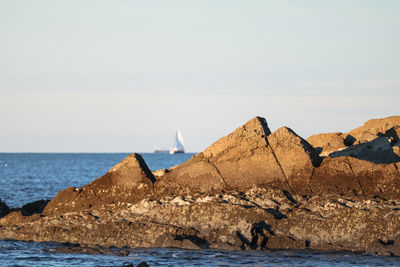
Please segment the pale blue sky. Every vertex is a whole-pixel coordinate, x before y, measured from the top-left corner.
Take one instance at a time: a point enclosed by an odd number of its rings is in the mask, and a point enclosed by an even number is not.
[[[348,1],[206,1],[108,1],[0,0],[0,152],[144,152],[172,145],[175,129],[180,126],[188,151],[199,151],[256,115],[266,117],[272,131],[284,125],[290,127],[305,138],[315,133],[334,131],[347,131],[362,124],[367,119],[400,114],[400,15],[400,1]]]

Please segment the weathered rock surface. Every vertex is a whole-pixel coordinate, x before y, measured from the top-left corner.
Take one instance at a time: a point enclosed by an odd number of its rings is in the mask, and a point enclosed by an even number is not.
[[[104,176],[81,188],[68,188],[60,192],[49,202],[44,211],[44,214],[51,214],[55,213],[60,214],[70,211],[77,211],[77,210],[97,208],[101,206],[134,202],[149,196],[153,193],[153,185],[156,181],[153,175],[140,155],[135,153],[129,156],[121,162],[109,170]]]
[[[344,140],[346,139],[346,135],[342,133],[338,132],[334,133],[324,133],[310,136],[307,140],[309,143],[319,150],[320,150],[320,155],[323,156],[327,156],[331,153],[340,149],[342,149],[346,147]]]
[[[381,254],[400,255],[400,161],[395,156],[387,160],[390,150],[397,156],[397,117],[390,117],[382,121],[374,120],[348,134],[337,133],[317,136],[308,139],[314,147],[288,127],[282,127],[271,133],[264,118],[256,117],[182,164],[168,170],[150,171],[140,155],[132,154],[114,167],[104,176],[81,188],[69,188],[60,192],[49,202],[37,202],[16,210],[8,210],[6,205],[0,201],[0,238],[24,240],[77,243],[91,247],[105,246],[128,247],[174,247],[192,249],[309,249],[364,251]],[[327,149],[340,147],[341,151],[332,150],[331,155],[321,158],[315,146]],[[375,136],[370,141],[367,137],[368,133]]]
[[[329,156],[336,157],[349,156],[368,161],[378,164],[392,163],[400,161],[400,157],[395,153],[396,149],[392,148],[388,137],[382,136],[370,141],[364,143],[360,143],[349,147],[348,148],[330,153]]]
[[[321,159],[313,147],[287,127],[283,127],[271,134],[265,119],[256,117],[237,129],[232,133],[220,139],[205,150],[186,162],[172,169],[156,183],[156,191],[177,191],[181,193],[196,192],[211,192],[217,190],[238,190],[247,189],[255,185],[263,185],[267,184],[294,191],[291,183],[298,184],[305,177],[309,177],[314,167],[320,165]]]
[[[400,202],[376,198],[366,199],[362,197],[346,198],[333,194],[303,198],[294,196],[285,191],[268,188],[256,187],[241,193],[229,193],[214,195],[205,195],[201,194],[155,200],[145,199],[124,209],[110,206],[106,209],[91,210],[41,217],[27,223],[15,224],[10,217],[1,219],[1,238],[7,238],[38,241],[52,241],[78,243],[91,246],[144,247],[172,247],[192,249],[307,249],[366,251],[373,253],[400,255],[399,220]]]
[[[396,146],[399,141],[400,131],[400,116],[394,116],[381,119],[374,119],[367,121],[364,125],[353,130],[348,133],[335,133],[319,134],[311,136],[306,140],[320,152],[320,156],[330,156],[335,157],[346,156],[350,156],[369,161],[379,164],[384,163],[391,163],[399,161],[400,159],[398,154],[396,154],[398,150]]]
[[[367,121],[364,125],[353,130],[347,134],[354,136],[358,143],[366,142],[371,141],[382,135],[386,135],[394,138],[395,143],[399,140],[400,126],[400,116],[392,116],[382,119],[372,119]]]
[[[193,158],[168,172],[156,185],[156,191],[177,191],[181,189],[191,192],[193,190],[200,192],[205,192],[213,189],[217,189],[244,187],[250,187],[254,184],[263,184],[273,182],[281,184],[285,182],[284,178],[274,155],[267,143],[266,137],[271,133],[266,122],[263,118],[256,117],[237,129],[232,133],[220,139],[209,147],[204,151],[194,156]]]

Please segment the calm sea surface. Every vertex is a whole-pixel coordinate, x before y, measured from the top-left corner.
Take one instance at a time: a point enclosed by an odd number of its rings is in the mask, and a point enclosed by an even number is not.
[[[400,266],[400,258],[392,257],[380,257],[361,254],[341,253],[330,253],[314,251],[224,251],[206,250],[196,251],[172,249],[131,249],[128,256],[50,253],[51,248],[62,247],[62,244],[7,241],[0,241],[0,266],[122,266],[130,264],[136,265],[145,260],[150,266]],[[39,153],[0,153],[0,198],[11,207],[20,206],[36,200],[53,198],[58,191],[71,186],[80,187],[103,175],[113,166],[130,154],[124,153]],[[168,168],[187,160],[194,154],[178,154],[174,155],[145,153],[142,154],[150,169],[154,170],[164,168]]]

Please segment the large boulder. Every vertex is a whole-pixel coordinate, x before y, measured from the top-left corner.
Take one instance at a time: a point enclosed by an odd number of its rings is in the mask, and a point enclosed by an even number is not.
[[[387,118],[379,119],[372,119],[365,122],[363,126],[357,128],[352,130],[348,134],[356,138],[357,142],[359,143],[372,141],[378,137],[386,134],[391,135],[395,134],[398,141],[398,136],[400,124],[400,116],[392,116]]]
[[[344,142],[346,137],[345,134],[338,132],[334,132],[336,133],[325,133],[313,135],[306,139],[311,145],[321,152],[320,155],[322,156],[326,156],[333,152],[346,147],[345,142]]]
[[[211,190],[232,189],[244,190],[254,186],[267,185],[275,186],[289,190],[293,190],[289,181],[298,182],[304,176],[310,177],[314,165],[318,165],[321,160],[313,147],[287,127],[283,127],[271,134],[265,118],[255,117],[229,135],[221,138],[205,150],[185,163],[170,170],[156,185],[157,191],[180,192],[206,192]]]
[[[314,171],[314,168],[319,166],[322,160],[319,156],[317,151],[305,140],[296,134],[294,131],[287,127],[282,127],[267,137],[268,143],[276,158],[276,160],[290,186],[290,189],[297,193],[303,194],[309,192],[306,184],[308,183],[309,179]]]
[[[320,167],[316,169],[309,182],[310,189],[314,195],[334,194],[338,195],[349,196],[375,197],[377,196],[385,198],[396,198],[400,197],[400,186],[398,183],[400,176],[398,169],[400,166],[399,164],[376,164],[363,160],[347,156],[343,156],[335,158],[329,157],[324,159]]]
[[[335,157],[346,156],[350,156],[369,161],[377,164],[386,163],[391,163],[399,161],[400,157],[396,156],[397,152],[397,148],[391,149],[399,142],[400,130],[400,116],[393,116],[381,119],[374,119],[367,121],[364,125],[353,130],[347,133],[342,133],[338,132],[334,133],[319,134],[311,136],[306,140],[320,151],[320,156],[330,156]]]
[[[188,161],[170,170],[156,185],[157,191],[171,191],[204,192],[210,189],[223,189],[240,187],[248,188],[254,185],[265,183],[266,179],[273,177],[273,181],[283,182],[283,176],[267,144],[266,136],[271,133],[264,118],[255,117],[244,125],[238,128],[230,134],[221,138],[202,152],[196,155]]]
[[[109,170],[105,175],[95,180],[91,183],[81,188],[75,188],[71,187],[59,192],[48,204],[43,213],[61,213],[69,211],[75,211],[83,209],[89,209],[93,207],[101,207],[107,205],[121,205],[135,202],[153,194],[154,184],[156,180],[143,159],[140,154],[134,153],[129,156]]]
[[[379,196],[383,198],[394,199],[400,199],[400,176],[399,169],[400,165],[399,163],[385,164],[376,164],[366,161],[362,160],[352,157],[348,157],[352,170],[359,181],[364,193],[368,197],[374,197]]]
[[[339,195],[349,195],[354,196],[363,195],[363,191],[359,182],[353,171],[349,161],[349,157],[344,157],[336,158],[327,157],[323,161],[320,167],[315,169],[315,171],[310,179],[309,184],[310,189],[313,195],[335,194]]]

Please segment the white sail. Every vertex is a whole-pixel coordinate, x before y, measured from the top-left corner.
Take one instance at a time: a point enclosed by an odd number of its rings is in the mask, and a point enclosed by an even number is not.
[[[184,144],[182,134],[180,130],[178,129],[177,129],[175,137],[174,144],[170,151],[170,154],[180,153],[184,153]]]
[[[176,141],[175,139],[176,145],[176,147],[181,150],[184,150],[184,144],[182,134],[180,130],[178,129],[177,128],[176,137]]]

